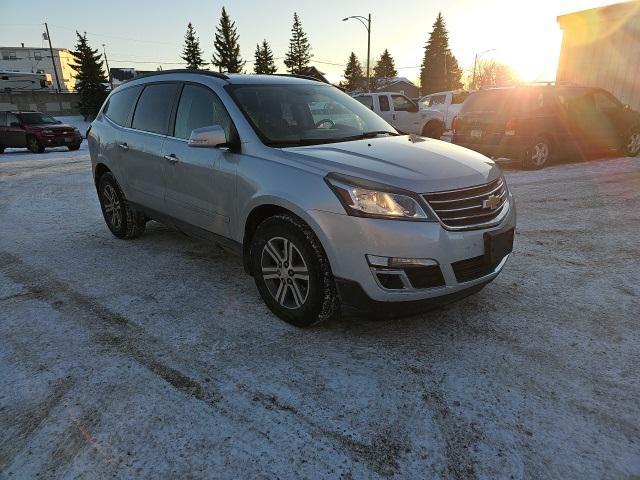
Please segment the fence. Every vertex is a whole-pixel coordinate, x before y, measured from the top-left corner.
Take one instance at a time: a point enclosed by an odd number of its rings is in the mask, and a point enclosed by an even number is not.
[[[24,92],[4,93],[0,93],[0,110],[34,110],[60,116],[80,114],[78,106],[80,96],[76,93],[64,93],[42,92],[35,91],[31,92],[22,91]]]

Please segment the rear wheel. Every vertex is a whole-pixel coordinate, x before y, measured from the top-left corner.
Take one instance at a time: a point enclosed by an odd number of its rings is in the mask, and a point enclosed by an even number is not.
[[[523,166],[528,169],[540,169],[548,165],[551,154],[551,146],[549,140],[545,137],[540,136],[536,138],[530,147],[526,149],[523,158]]]
[[[307,327],[335,317],[340,309],[334,281],[328,260],[319,241],[309,227],[300,219],[292,215],[283,214],[271,217],[263,221],[258,227],[251,243],[250,256],[252,274],[261,297],[272,312],[285,321],[298,327]]]
[[[637,156],[640,152],[640,128],[633,128],[629,133],[626,138],[623,150],[624,155],[629,157],[633,157]]]
[[[444,134],[445,128],[443,124],[437,121],[433,121],[426,124],[423,128],[422,135],[429,138],[440,139],[443,134]]]
[[[27,148],[33,153],[43,153],[45,149],[45,147],[41,145],[41,144],[37,137],[33,136],[34,135],[29,135],[27,138]]]
[[[98,182],[98,195],[102,211],[106,224],[110,230],[116,237],[126,239],[138,237],[144,233],[146,222],[145,216],[132,208],[128,203],[114,176],[109,172],[102,174]]]

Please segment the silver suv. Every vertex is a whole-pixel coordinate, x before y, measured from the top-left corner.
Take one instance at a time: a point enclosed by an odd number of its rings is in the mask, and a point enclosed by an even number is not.
[[[132,80],[112,91],[92,125],[88,137],[94,178],[105,221],[115,237],[132,238],[143,233],[147,221],[153,219],[238,253],[267,306],[281,319],[302,327],[336,316],[342,308],[354,308],[360,313],[408,314],[459,299],[478,291],[499,274],[512,250],[516,207],[499,168],[483,155],[437,140],[401,135],[379,116],[335,87],[309,79],[291,76],[229,75],[199,71],[163,71]]]

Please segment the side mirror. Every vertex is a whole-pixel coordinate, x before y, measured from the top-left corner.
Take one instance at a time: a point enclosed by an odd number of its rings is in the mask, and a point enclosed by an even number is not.
[[[192,130],[187,146],[194,147],[215,148],[225,146],[229,143],[224,130],[220,125],[213,125]]]

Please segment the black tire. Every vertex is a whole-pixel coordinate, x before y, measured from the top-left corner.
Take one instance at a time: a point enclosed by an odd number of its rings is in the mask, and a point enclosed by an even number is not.
[[[45,151],[45,147],[41,145],[41,144],[37,138],[33,135],[29,135],[26,139],[27,148],[33,153],[42,153]]]
[[[626,136],[624,142],[622,150],[623,155],[629,157],[634,157],[640,155],[640,127],[637,127],[630,130]]]
[[[522,161],[524,169],[535,170],[543,168],[549,164],[552,153],[552,145],[548,138],[544,136],[537,136],[530,146],[526,149],[523,155]]]
[[[251,271],[260,295],[270,310],[284,321],[299,327],[308,327],[336,317],[339,312],[339,302],[334,280],[327,257],[319,241],[311,229],[300,218],[287,214],[279,214],[268,218],[259,225],[253,237],[250,249],[250,261]],[[282,255],[277,252],[291,251],[290,255]],[[307,280],[303,280],[305,269]],[[277,278],[264,278],[269,276]]]
[[[423,127],[422,136],[435,139],[440,139],[444,133],[445,129],[444,125],[438,121],[430,121]]]
[[[4,153],[5,147],[1,145],[0,146],[0,154]]]
[[[106,172],[98,179],[98,195],[103,215],[106,223],[109,229],[116,237],[124,239],[129,239],[137,237],[144,233],[146,224],[146,220],[144,215],[131,208],[127,201],[114,176],[110,172]]]
[[[79,143],[77,144],[68,145],[67,147],[69,151],[75,151],[80,149],[81,144]]]

